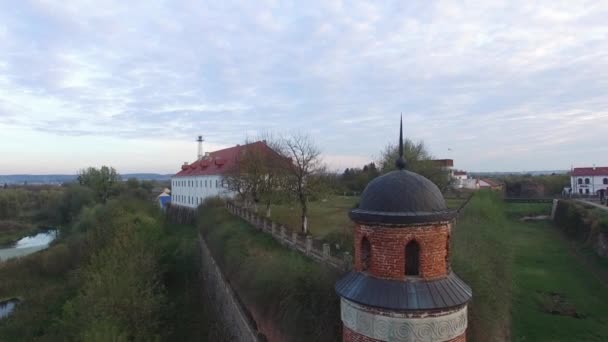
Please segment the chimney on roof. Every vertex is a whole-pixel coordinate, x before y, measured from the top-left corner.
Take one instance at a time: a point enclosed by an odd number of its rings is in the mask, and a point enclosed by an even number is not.
[[[202,135],[199,135],[196,141],[198,142],[198,149],[197,160],[201,160],[203,157],[203,146],[202,144],[204,140]]]

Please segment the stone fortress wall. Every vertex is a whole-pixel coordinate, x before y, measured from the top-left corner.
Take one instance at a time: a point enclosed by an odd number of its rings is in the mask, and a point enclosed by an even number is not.
[[[222,322],[231,335],[229,339],[233,341],[243,342],[266,341],[266,339],[257,329],[257,324],[247,309],[220,270],[203,238],[199,234],[199,244],[201,252],[201,271],[211,305],[213,306]]]

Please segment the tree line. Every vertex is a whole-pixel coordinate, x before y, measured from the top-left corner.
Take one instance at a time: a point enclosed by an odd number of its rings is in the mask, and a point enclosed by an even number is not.
[[[198,275],[196,227],[175,226],[167,221],[152,198],[152,184],[134,179],[124,182],[114,168],[105,167],[80,170],[77,182],[60,187],[56,199],[45,204],[50,207],[39,212],[39,219],[45,222],[55,222],[60,230],[59,238],[48,250],[20,259],[10,260],[0,267],[0,297],[11,296],[21,297],[25,300],[7,323],[0,325],[0,340],[123,341],[154,341],[184,339],[198,339],[207,334],[206,327],[210,318],[202,301]],[[22,203],[23,211],[32,207],[26,206]]]
[[[264,147],[247,140],[244,144],[243,153],[237,157],[236,165],[224,178],[227,189],[235,193],[239,201],[256,211],[263,205],[267,217],[271,217],[271,208],[274,203],[292,202],[297,204],[300,210],[300,229],[302,233],[308,233],[308,214],[309,202],[323,197],[329,194],[360,194],[371,180],[381,175],[396,169],[395,163],[399,154],[397,145],[389,144],[382,150],[377,161],[366,164],[361,168],[347,168],[342,174],[329,171],[322,158],[321,150],[310,136],[303,134],[277,137],[267,134],[256,139],[264,142]],[[404,156],[407,161],[406,169],[420,174],[430,179],[442,190],[446,189],[450,180],[447,170],[437,167],[423,142],[414,142],[405,138],[404,145]]]

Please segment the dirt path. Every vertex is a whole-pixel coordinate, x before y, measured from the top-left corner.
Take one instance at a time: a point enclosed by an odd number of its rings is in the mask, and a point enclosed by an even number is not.
[[[578,200],[575,200],[581,203],[591,205],[595,207],[603,210],[608,211],[608,206],[604,206],[593,202],[576,199]]]

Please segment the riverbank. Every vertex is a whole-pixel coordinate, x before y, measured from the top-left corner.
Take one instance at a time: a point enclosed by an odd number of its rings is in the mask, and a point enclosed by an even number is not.
[[[27,255],[32,254],[45,249],[49,247],[52,242],[58,237],[58,230],[52,229],[54,230],[38,230],[38,232],[34,231],[29,235],[24,236],[8,247],[0,248],[0,262],[5,261],[9,259],[23,257]]]
[[[0,220],[0,248],[4,248],[9,247],[16,243],[20,239],[25,236],[33,234],[39,229],[32,224],[20,222],[12,220]]]

